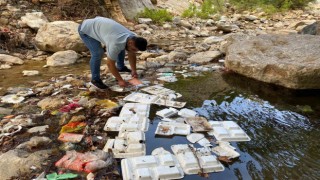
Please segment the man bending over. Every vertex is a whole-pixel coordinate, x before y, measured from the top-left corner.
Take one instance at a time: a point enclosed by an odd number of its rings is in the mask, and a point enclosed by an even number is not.
[[[141,37],[137,37],[134,33],[115,21],[114,20],[102,17],[97,17],[93,19],[87,19],[79,26],[78,31],[81,38],[87,47],[90,51],[91,55],[90,64],[91,73],[92,77],[91,84],[100,89],[107,89],[108,87],[104,84],[100,78],[100,70],[101,60],[104,53],[101,43],[106,46],[107,64],[110,71],[117,80],[120,87],[127,87],[127,82],[124,81],[118,72],[131,72],[132,77],[136,78],[138,77],[136,69],[136,51],[145,51],[147,46],[147,40]],[[124,65],[125,49],[128,53],[128,57],[131,70]]]

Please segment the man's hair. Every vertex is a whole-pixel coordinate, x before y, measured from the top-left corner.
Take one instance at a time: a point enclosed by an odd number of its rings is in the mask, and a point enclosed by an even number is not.
[[[145,51],[147,48],[147,40],[145,38],[139,37],[134,36],[132,39],[133,39],[135,43],[135,47],[139,49],[139,51]]]

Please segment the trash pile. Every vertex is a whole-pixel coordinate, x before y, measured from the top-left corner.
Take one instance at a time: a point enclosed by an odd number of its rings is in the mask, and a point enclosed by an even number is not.
[[[7,146],[26,150],[31,153],[42,148],[58,148],[60,153],[56,154],[51,162],[55,167],[49,171],[37,172],[37,179],[69,179],[85,176],[89,179],[110,178],[120,178],[121,176],[117,170],[117,159],[121,159],[122,179],[182,179],[185,175],[198,174],[208,178],[208,173],[224,171],[223,163],[231,162],[240,155],[228,142],[251,141],[246,133],[233,121],[214,121],[198,116],[197,112],[184,107],[187,103],[178,101],[182,95],[159,84],[148,86],[150,82],[133,79],[131,88],[125,89],[114,86],[113,90],[120,92],[131,92],[125,96],[120,96],[110,99],[109,93],[93,90],[80,76],[68,75],[57,78],[52,78],[50,82],[37,82],[34,87],[12,90],[8,95],[1,97],[1,101],[6,104],[13,103],[12,109],[7,105],[2,105],[2,112],[6,112],[6,116],[2,116],[0,140],[2,147]],[[190,144],[171,144],[171,152],[163,148],[154,149],[151,154],[147,154],[148,141],[146,139],[146,134],[149,130],[150,120],[150,110],[152,105],[157,105],[159,110],[155,114],[161,118],[153,135],[161,137],[185,136]],[[173,82],[174,74],[163,73],[158,75],[165,81]],[[13,142],[20,137],[29,137],[33,137],[28,141],[18,145]],[[12,110],[16,112],[21,109],[20,115],[12,115]],[[41,113],[36,113],[38,108],[41,108]],[[187,74],[183,70],[181,74]],[[167,79],[163,77],[171,77]]]
[[[208,178],[208,173],[224,171],[224,167],[220,161],[225,162],[229,162],[240,156],[230,144],[229,142],[240,141],[250,141],[250,139],[244,131],[233,121],[208,121],[206,118],[197,116],[197,112],[190,109],[184,108],[186,102],[182,102],[174,101],[182,95],[160,85],[153,86],[145,87],[140,90],[143,92],[135,92],[123,98],[125,101],[129,101],[134,103],[126,103],[123,107],[119,116],[114,116],[109,118],[105,126],[104,130],[117,132],[118,136],[113,139],[109,139],[103,150],[106,152],[113,152],[115,158],[122,159],[121,164],[123,179],[182,179],[184,175],[197,174]],[[147,144],[145,134],[148,130],[150,105],[152,104],[169,107],[156,112],[156,115],[160,116],[162,121],[158,123],[155,134],[159,136],[165,136],[184,135],[190,142],[190,144],[176,144],[171,146],[172,154],[164,149],[155,149],[151,155],[146,155],[146,148]],[[217,139],[216,144],[212,144],[208,139],[209,136]],[[196,143],[201,147],[197,148],[192,144]],[[174,108],[182,108],[179,110]]]

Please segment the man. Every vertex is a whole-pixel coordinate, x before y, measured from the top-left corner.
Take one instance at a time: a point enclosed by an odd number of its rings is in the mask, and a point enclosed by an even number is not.
[[[90,67],[92,76],[91,84],[100,89],[107,89],[108,87],[104,84],[100,78],[100,70],[101,60],[104,53],[101,43],[106,46],[107,64],[109,70],[117,80],[119,85],[122,87],[126,87],[128,83],[124,81],[118,72],[131,72],[132,77],[136,78],[138,77],[136,69],[136,51],[145,51],[147,46],[147,40],[141,37],[138,37],[132,32],[120,24],[111,19],[106,18],[102,17],[97,17],[93,19],[87,19],[79,26],[78,31],[81,38],[90,51],[91,55],[90,63]],[[127,49],[129,62],[131,70],[124,65],[125,51]]]

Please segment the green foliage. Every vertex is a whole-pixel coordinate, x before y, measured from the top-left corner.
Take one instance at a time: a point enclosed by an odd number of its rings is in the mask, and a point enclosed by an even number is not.
[[[247,10],[254,9],[258,7],[260,7],[266,12],[271,13],[279,11],[283,11],[291,9],[296,9],[305,7],[309,2],[313,2],[315,0],[229,0],[229,2],[237,7],[238,9],[243,10]]]
[[[172,21],[173,17],[173,15],[169,13],[166,9],[151,9],[145,8],[143,12],[138,13],[137,18],[149,18],[153,20],[153,22],[161,24],[167,21]]]
[[[190,4],[190,6],[182,13],[182,17],[189,17],[187,18],[194,17],[198,17],[204,19],[206,19],[210,17],[210,16],[218,11],[222,11],[223,7],[222,9],[223,0],[204,0],[204,1],[200,7],[196,7],[194,4]]]
[[[182,17],[188,18],[193,17],[195,16],[197,8],[196,7],[194,4],[189,4],[191,5],[187,8],[189,9],[187,9],[182,13]]]

